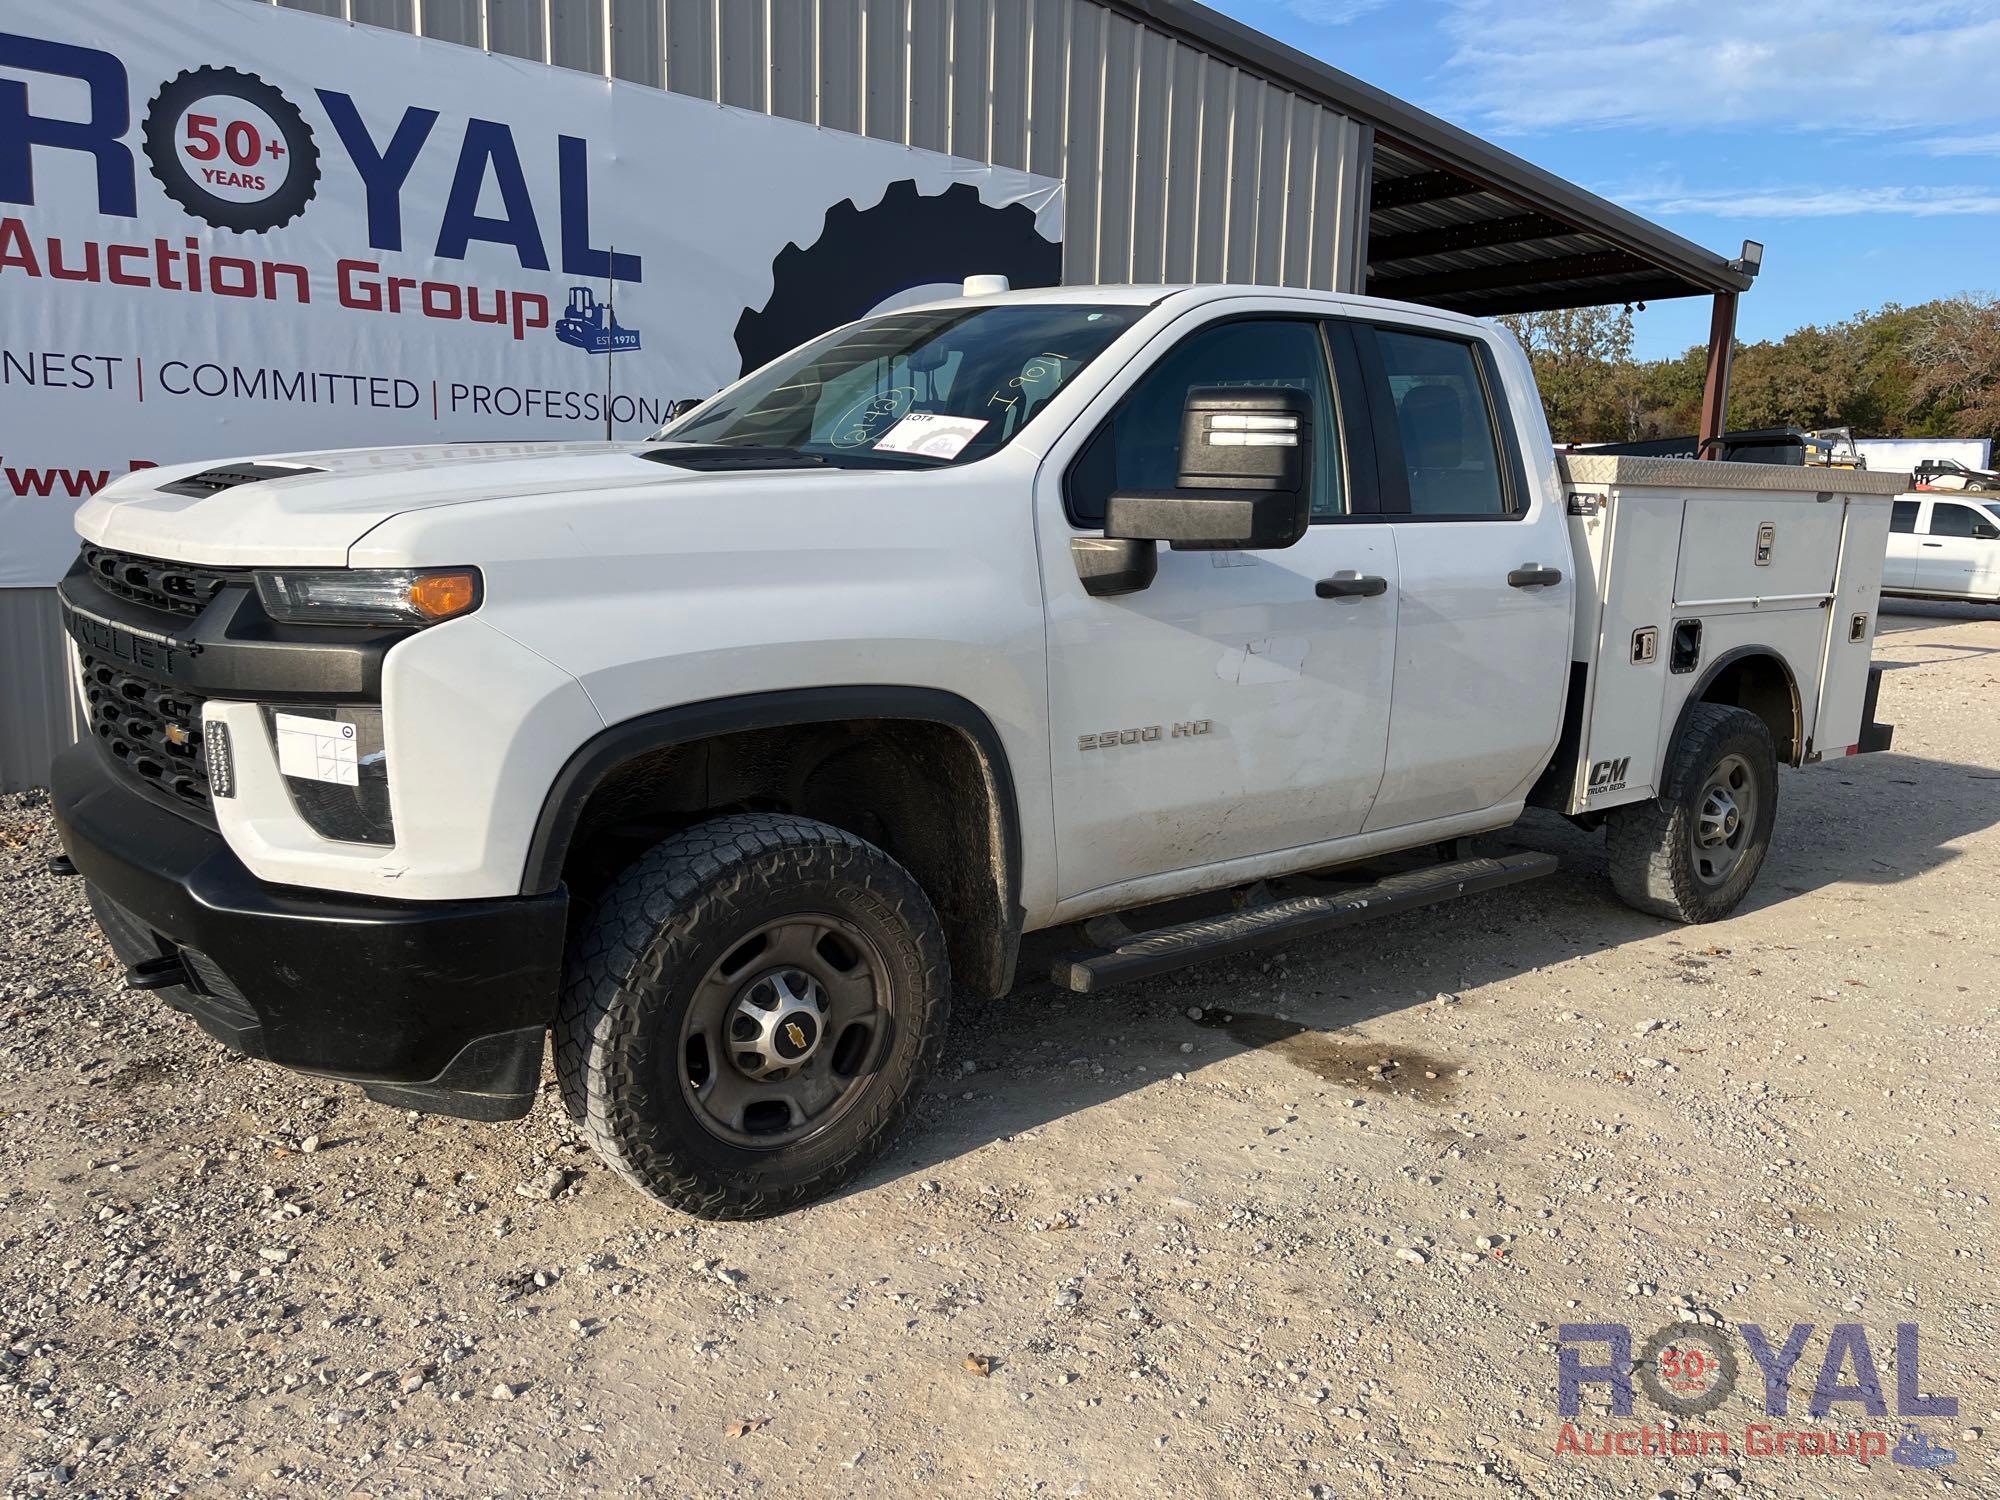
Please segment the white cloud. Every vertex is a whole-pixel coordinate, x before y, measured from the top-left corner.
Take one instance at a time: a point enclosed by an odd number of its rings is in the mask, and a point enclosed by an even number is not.
[[[1283,8],[1308,24],[1328,26],[1344,25],[1385,7],[1389,0],[1281,0]]]
[[[1610,194],[1625,206],[1650,214],[1675,214],[1744,219],[1820,218],[1882,214],[1921,217],[2000,214],[2000,188],[1899,186],[1850,188],[1814,183],[1806,186],[1721,189],[1654,188]]]
[[[1515,131],[1611,125],[1688,129],[1766,125],[1827,131],[1942,130],[2000,122],[2000,91],[1993,84],[1994,57],[2000,54],[2000,11],[1991,0],[1792,0],[1782,10],[1678,0],[1450,0],[1443,27],[1452,45],[1438,101],[1445,113],[1489,129]]]
[[[1921,143],[1923,150],[1934,156],[1969,156],[2000,155],[2000,131],[1988,134],[1934,137]]]

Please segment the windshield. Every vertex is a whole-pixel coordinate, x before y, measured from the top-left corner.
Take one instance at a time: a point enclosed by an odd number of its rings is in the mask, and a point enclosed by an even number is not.
[[[843,467],[933,467],[974,461],[999,450],[1083,367],[1148,310],[1142,306],[1030,303],[892,313],[836,331],[775,361],[742,384],[661,430],[659,440],[788,453]]]

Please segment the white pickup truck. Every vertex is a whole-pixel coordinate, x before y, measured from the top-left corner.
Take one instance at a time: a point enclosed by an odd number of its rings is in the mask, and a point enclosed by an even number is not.
[[[65,849],[130,976],[241,1052],[344,1080],[397,1105],[497,1120],[531,1107],[550,1029],[564,1102],[612,1166],[642,1189],[696,1214],[749,1217],[802,1203],[843,1183],[892,1135],[940,1049],[950,996],[1006,993],[1024,931],[1072,927],[1055,981],[1081,991],[1549,872],[1547,854],[1470,849],[1535,803],[1607,831],[1618,894],[1670,920],[1722,918],[1753,881],[1774,829],[1778,767],[1885,746],[1869,654],[1895,475],[1553,453],[1525,356],[1494,326],[1420,307],[1283,289],[1131,287],[972,295],[849,324],[747,376],[643,443],[364,449],[154,469],[116,481],[79,510],[82,556],[60,588],[88,736],[58,761],[52,791]]]

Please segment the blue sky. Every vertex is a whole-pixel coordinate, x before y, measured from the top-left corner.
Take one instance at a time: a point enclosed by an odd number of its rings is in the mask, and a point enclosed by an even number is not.
[[[1765,242],[1764,272],[1740,306],[1739,337],[1775,338],[1802,324],[1834,322],[1889,301],[1908,304],[1967,291],[2000,293],[2000,0],[1793,0],[1781,7],[1710,0],[1209,0],[1221,10],[1712,248],[1733,255],[1746,237]],[[1671,354],[1707,340],[1707,299],[1651,303],[1635,324],[1641,357]]]

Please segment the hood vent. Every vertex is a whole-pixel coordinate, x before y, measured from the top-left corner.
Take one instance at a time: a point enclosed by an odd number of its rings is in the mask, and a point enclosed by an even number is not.
[[[684,444],[638,453],[639,458],[656,463],[694,470],[730,471],[827,467],[831,461],[826,456],[778,446],[723,444]]]
[[[200,498],[241,485],[325,471],[312,466],[259,463],[243,463],[215,467],[159,486],[160,493]]]

